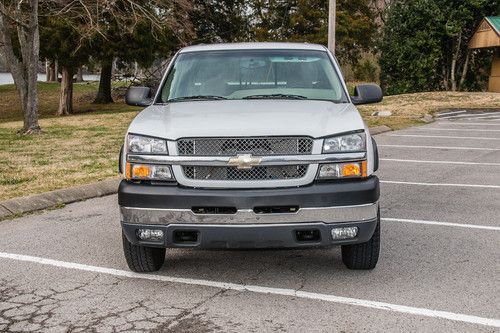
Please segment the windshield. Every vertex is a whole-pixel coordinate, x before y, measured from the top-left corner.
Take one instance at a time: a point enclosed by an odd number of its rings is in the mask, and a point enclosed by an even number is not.
[[[301,50],[239,50],[237,51],[213,51],[181,53],[177,58],[166,79],[161,91],[158,103],[192,100],[249,99],[301,99],[324,100],[339,102],[348,102],[339,78],[327,53],[323,51]]]

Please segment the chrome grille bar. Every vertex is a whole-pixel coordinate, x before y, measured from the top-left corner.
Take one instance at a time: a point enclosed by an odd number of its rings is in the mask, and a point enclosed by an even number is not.
[[[357,161],[366,159],[366,152],[358,152],[354,153],[338,153],[334,154],[300,155],[272,156],[262,156],[260,165],[264,166],[281,165],[292,165],[311,164],[337,162],[342,162]],[[194,166],[227,166],[231,157],[229,156],[178,156],[156,155],[148,155],[128,154],[127,159],[129,162],[138,163],[163,164],[173,165]]]

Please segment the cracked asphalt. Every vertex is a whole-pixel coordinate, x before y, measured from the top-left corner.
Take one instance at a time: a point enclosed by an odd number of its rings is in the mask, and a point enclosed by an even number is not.
[[[381,183],[381,205],[382,223],[382,249],[378,267],[372,271],[349,271],[342,265],[339,248],[296,250],[167,250],[166,263],[160,272],[149,275],[153,280],[98,271],[92,267],[128,271],[122,252],[118,207],[115,195],[72,204],[60,209],[30,215],[0,223],[0,252],[57,260],[56,265],[0,257],[0,332],[220,332],[306,332],[411,331],[498,332],[500,328],[494,324],[477,324],[466,320],[468,316],[500,320],[500,125],[500,119],[475,119],[446,119],[421,127],[377,135],[382,166],[377,173],[382,180],[397,183]],[[362,300],[364,306],[304,297],[228,289],[196,283],[197,280],[231,283],[240,285],[290,289]],[[446,311],[458,315],[452,320],[430,316],[423,312],[415,314],[366,305],[373,301],[428,310]],[[157,276],[190,279],[191,284],[154,280]],[[59,265],[59,262],[88,265],[88,269]],[[482,148],[473,150],[459,150],[452,147]],[[462,162],[466,164],[451,164],[442,162]],[[418,146],[446,147],[433,149]]]

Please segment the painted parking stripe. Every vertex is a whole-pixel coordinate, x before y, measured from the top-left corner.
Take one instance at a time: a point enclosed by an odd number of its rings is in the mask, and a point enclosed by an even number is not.
[[[427,135],[423,135],[403,134],[390,134],[386,136],[393,137],[403,137],[430,138],[434,138],[455,139],[467,139],[488,140],[500,140],[500,138],[479,137],[472,137],[452,136],[445,136]]]
[[[466,118],[460,119],[463,120],[493,120],[493,121],[500,120],[500,117],[496,116],[483,116],[485,117],[480,117]]]
[[[470,113],[462,115],[453,115],[449,116],[439,117],[439,119],[451,119],[468,118],[472,118],[490,115],[495,116],[495,115],[499,115],[499,112],[497,111],[495,112],[480,113],[472,114]]]
[[[480,120],[480,123],[484,124],[488,124],[499,125],[500,123],[499,121],[495,120],[482,120],[481,122],[481,119],[464,119],[460,120],[450,121],[450,124],[460,124],[465,123],[472,120],[472,121],[476,120]]]
[[[460,114],[468,112],[465,110],[460,110],[462,111],[445,112],[443,112],[435,115],[438,117],[446,116],[456,114]]]
[[[477,162],[473,162],[451,161],[438,161],[424,160],[398,159],[384,158],[380,158],[380,161],[398,162],[409,163],[418,163],[439,164],[445,164],[466,165],[475,165],[494,166],[500,166],[500,163]]]
[[[420,224],[440,226],[458,227],[462,228],[475,229],[479,229],[493,231],[500,231],[500,227],[492,226],[465,224],[445,222],[434,221],[418,220],[410,219],[388,218],[381,218],[381,221],[393,222],[408,223]]]
[[[466,120],[464,121],[470,120],[481,119],[485,119],[489,121],[490,120],[495,120],[500,119],[500,116],[496,115],[494,116],[487,116],[475,117],[471,117],[456,119],[457,120]],[[449,119],[447,120],[452,120],[453,122],[453,119]]]
[[[413,129],[420,130],[427,131],[425,130],[441,131],[471,131],[490,132],[500,132],[500,129],[492,129],[474,128],[476,129],[470,128],[446,128],[432,127],[422,128],[421,128],[418,127]]]
[[[449,122],[439,121],[434,124],[441,125],[467,125],[486,126],[500,126],[500,123],[486,122],[479,122],[481,123],[473,122]]]
[[[428,317],[444,319],[459,322],[482,325],[492,327],[500,327],[500,319],[488,318],[471,315],[408,306],[382,302],[317,293],[304,291],[300,290],[231,283],[207,280],[172,277],[153,274],[140,274],[129,271],[81,264],[18,254],[0,252],[0,258],[33,263],[55,267],[91,272],[135,279],[174,283],[217,288],[225,290],[245,291],[262,294],[267,294],[294,297],[305,299],[318,300],[333,303],[355,306],[386,311]]]
[[[443,183],[429,183],[415,182],[395,181],[381,180],[380,183],[389,184],[411,185],[424,186],[434,186],[455,187],[462,187],[481,188],[485,188],[500,189],[500,185],[489,185],[469,184],[465,184]]]
[[[500,148],[495,148],[473,147],[459,147],[437,146],[430,146],[408,145],[395,145],[377,144],[377,147],[384,147],[405,148],[412,148],[419,149],[423,148],[428,149],[435,149],[456,150],[475,150],[494,151],[500,151]]]

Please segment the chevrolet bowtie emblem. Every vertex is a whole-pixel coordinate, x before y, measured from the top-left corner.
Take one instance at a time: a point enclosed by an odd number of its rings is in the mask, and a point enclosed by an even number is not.
[[[260,165],[262,158],[257,157],[253,157],[251,154],[240,154],[235,157],[230,158],[228,162],[228,165],[237,167],[237,169],[251,169],[252,167]]]

